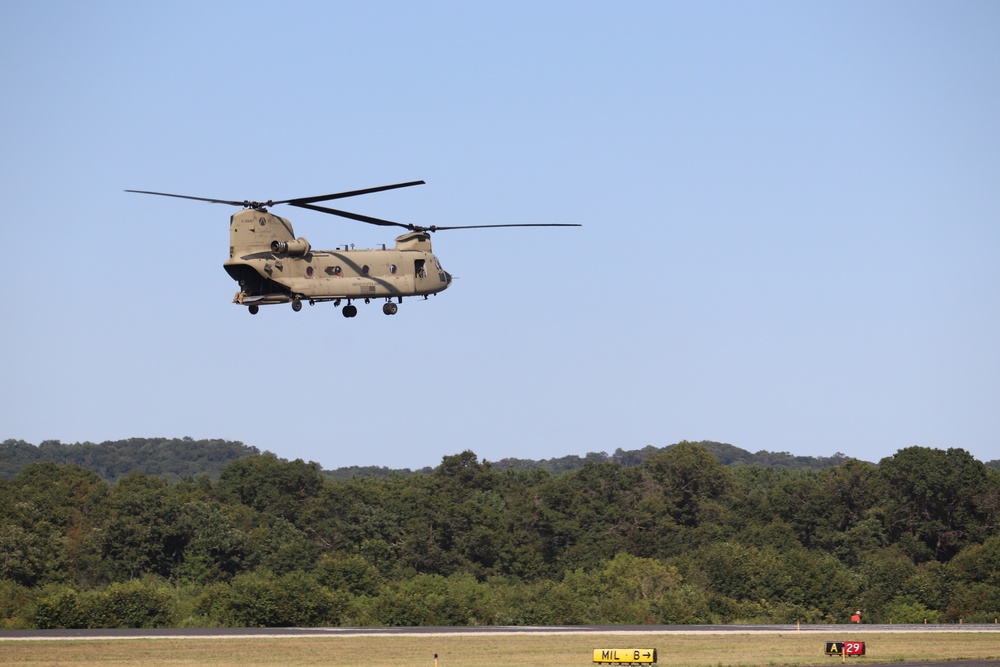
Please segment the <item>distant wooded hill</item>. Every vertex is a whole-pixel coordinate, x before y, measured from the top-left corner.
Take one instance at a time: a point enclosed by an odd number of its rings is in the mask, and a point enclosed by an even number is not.
[[[247,456],[262,454],[259,449],[239,442],[218,439],[200,440],[185,437],[180,439],[158,438],[134,438],[97,444],[89,442],[66,444],[56,440],[45,441],[37,446],[21,440],[9,439],[0,444],[0,479],[9,480],[30,464],[49,462],[61,465],[75,465],[95,473],[108,482],[112,482],[134,471],[172,481],[206,475],[215,479],[230,462]],[[652,455],[670,450],[674,445],[663,447],[648,446],[637,450],[618,449],[612,454],[601,452],[539,460],[506,458],[489,464],[495,471],[541,469],[554,474],[578,470],[588,463],[615,463],[624,467],[639,466]],[[726,466],[752,465],[791,470],[818,470],[838,466],[849,458],[840,452],[828,457],[796,456],[789,453],[762,450],[755,453],[724,443],[701,441],[702,445]],[[378,479],[432,473],[431,465],[417,470],[370,466],[349,466],[321,471],[324,477],[338,482],[367,477]],[[985,463],[989,467],[1000,469],[1000,459]]]
[[[837,466],[850,458],[840,452],[829,457],[794,456],[784,452],[777,453],[761,450],[755,454],[729,444],[707,441],[698,442],[720,460],[720,464],[729,466],[754,465],[794,470],[812,469],[816,470]],[[610,455],[603,453],[590,453],[583,457],[573,455],[540,461],[534,461],[510,458],[501,460],[492,464],[496,470],[542,468],[554,474],[578,469],[587,463],[616,463],[624,467],[630,467],[640,465],[652,455],[669,450],[673,445],[660,448],[648,446],[642,449],[625,451],[620,448]]]
[[[261,453],[257,448],[235,441],[217,440],[196,440],[186,437],[178,439],[158,438],[134,438],[97,444],[88,442],[82,443],[64,444],[56,440],[44,441],[38,446],[19,440],[7,440],[0,444],[0,479],[9,480],[31,463],[54,463],[60,465],[75,465],[95,473],[108,482],[112,482],[134,471],[172,481],[204,475],[216,478],[229,463],[240,458]]]

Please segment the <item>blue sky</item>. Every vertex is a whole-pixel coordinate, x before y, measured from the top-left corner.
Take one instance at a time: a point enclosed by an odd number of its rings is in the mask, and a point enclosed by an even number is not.
[[[91,2],[6,2],[0,10],[0,188],[6,271],[0,344],[6,352],[0,395],[0,438],[97,442],[132,437],[226,438],[331,468],[353,465],[421,468],[469,448],[482,459],[545,458],[704,439],[800,455],[846,454],[874,462],[906,446],[963,447],[982,461],[1000,458],[1000,9],[996,2],[506,2]],[[237,285],[225,274],[230,207],[126,193],[128,187],[226,199],[285,199],[418,179],[427,185],[342,201],[347,210],[418,224],[580,223],[581,229],[443,231],[433,237],[435,253],[457,279],[449,290],[426,301],[406,300],[391,319],[374,303],[347,321],[333,305],[265,307],[255,318],[230,302]],[[317,248],[392,243],[393,231],[287,207],[275,209]]]

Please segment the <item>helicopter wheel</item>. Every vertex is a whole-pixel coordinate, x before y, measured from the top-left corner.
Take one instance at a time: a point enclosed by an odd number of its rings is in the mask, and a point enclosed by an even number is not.
[[[259,306],[255,304],[248,306],[248,310],[251,315],[256,315],[259,311]]]
[[[292,307],[293,311],[298,312],[302,309],[302,304],[300,299],[296,298],[292,300]]]
[[[397,313],[398,307],[395,303],[388,302],[383,305],[383,310],[384,314],[389,315],[394,315]]]
[[[354,318],[357,314],[357,307],[352,305],[348,305],[343,308],[343,314],[345,318]]]

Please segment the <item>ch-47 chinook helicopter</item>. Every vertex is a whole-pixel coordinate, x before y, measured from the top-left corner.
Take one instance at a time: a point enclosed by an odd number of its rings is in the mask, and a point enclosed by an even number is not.
[[[290,303],[294,311],[301,311],[303,300],[312,304],[332,301],[336,305],[346,302],[342,311],[345,318],[357,316],[356,300],[384,299],[383,313],[394,316],[403,297],[428,296],[445,290],[453,279],[432,253],[429,233],[442,230],[511,227],[571,227],[579,224],[508,224],[420,227],[315,205],[321,202],[423,184],[423,180],[317,196],[264,202],[223,200],[140,190],[125,190],[135,193],[173,197],[243,207],[241,211],[231,216],[229,258],[222,266],[241,287],[233,302],[248,307],[250,314],[257,314],[260,305]],[[280,204],[313,210],[375,225],[400,227],[409,231],[395,239],[395,248],[361,249],[346,246],[333,250],[314,250],[305,238],[295,236],[290,222],[269,212],[268,208]]]

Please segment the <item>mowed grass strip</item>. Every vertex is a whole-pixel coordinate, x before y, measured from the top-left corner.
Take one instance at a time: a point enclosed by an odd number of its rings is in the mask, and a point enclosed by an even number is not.
[[[754,634],[710,635],[527,635],[415,636],[183,639],[151,639],[39,641],[0,641],[0,665],[85,666],[207,666],[230,667],[330,665],[341,667],[434,667],[434,654],[438,655],[437,667],[565,667],[591,665],[594,648],[657,648],[659,665],[691,667],[770,667],[776,665],[821,665],[837,667],[843,659],[824,655],[826,641],[860,640],[866,642],[867,656],[846,659],[852,665],[912,661],[941,661],[961,659],[1000,659],[1000,633],[862,634],[854,637],[838,634]]]

